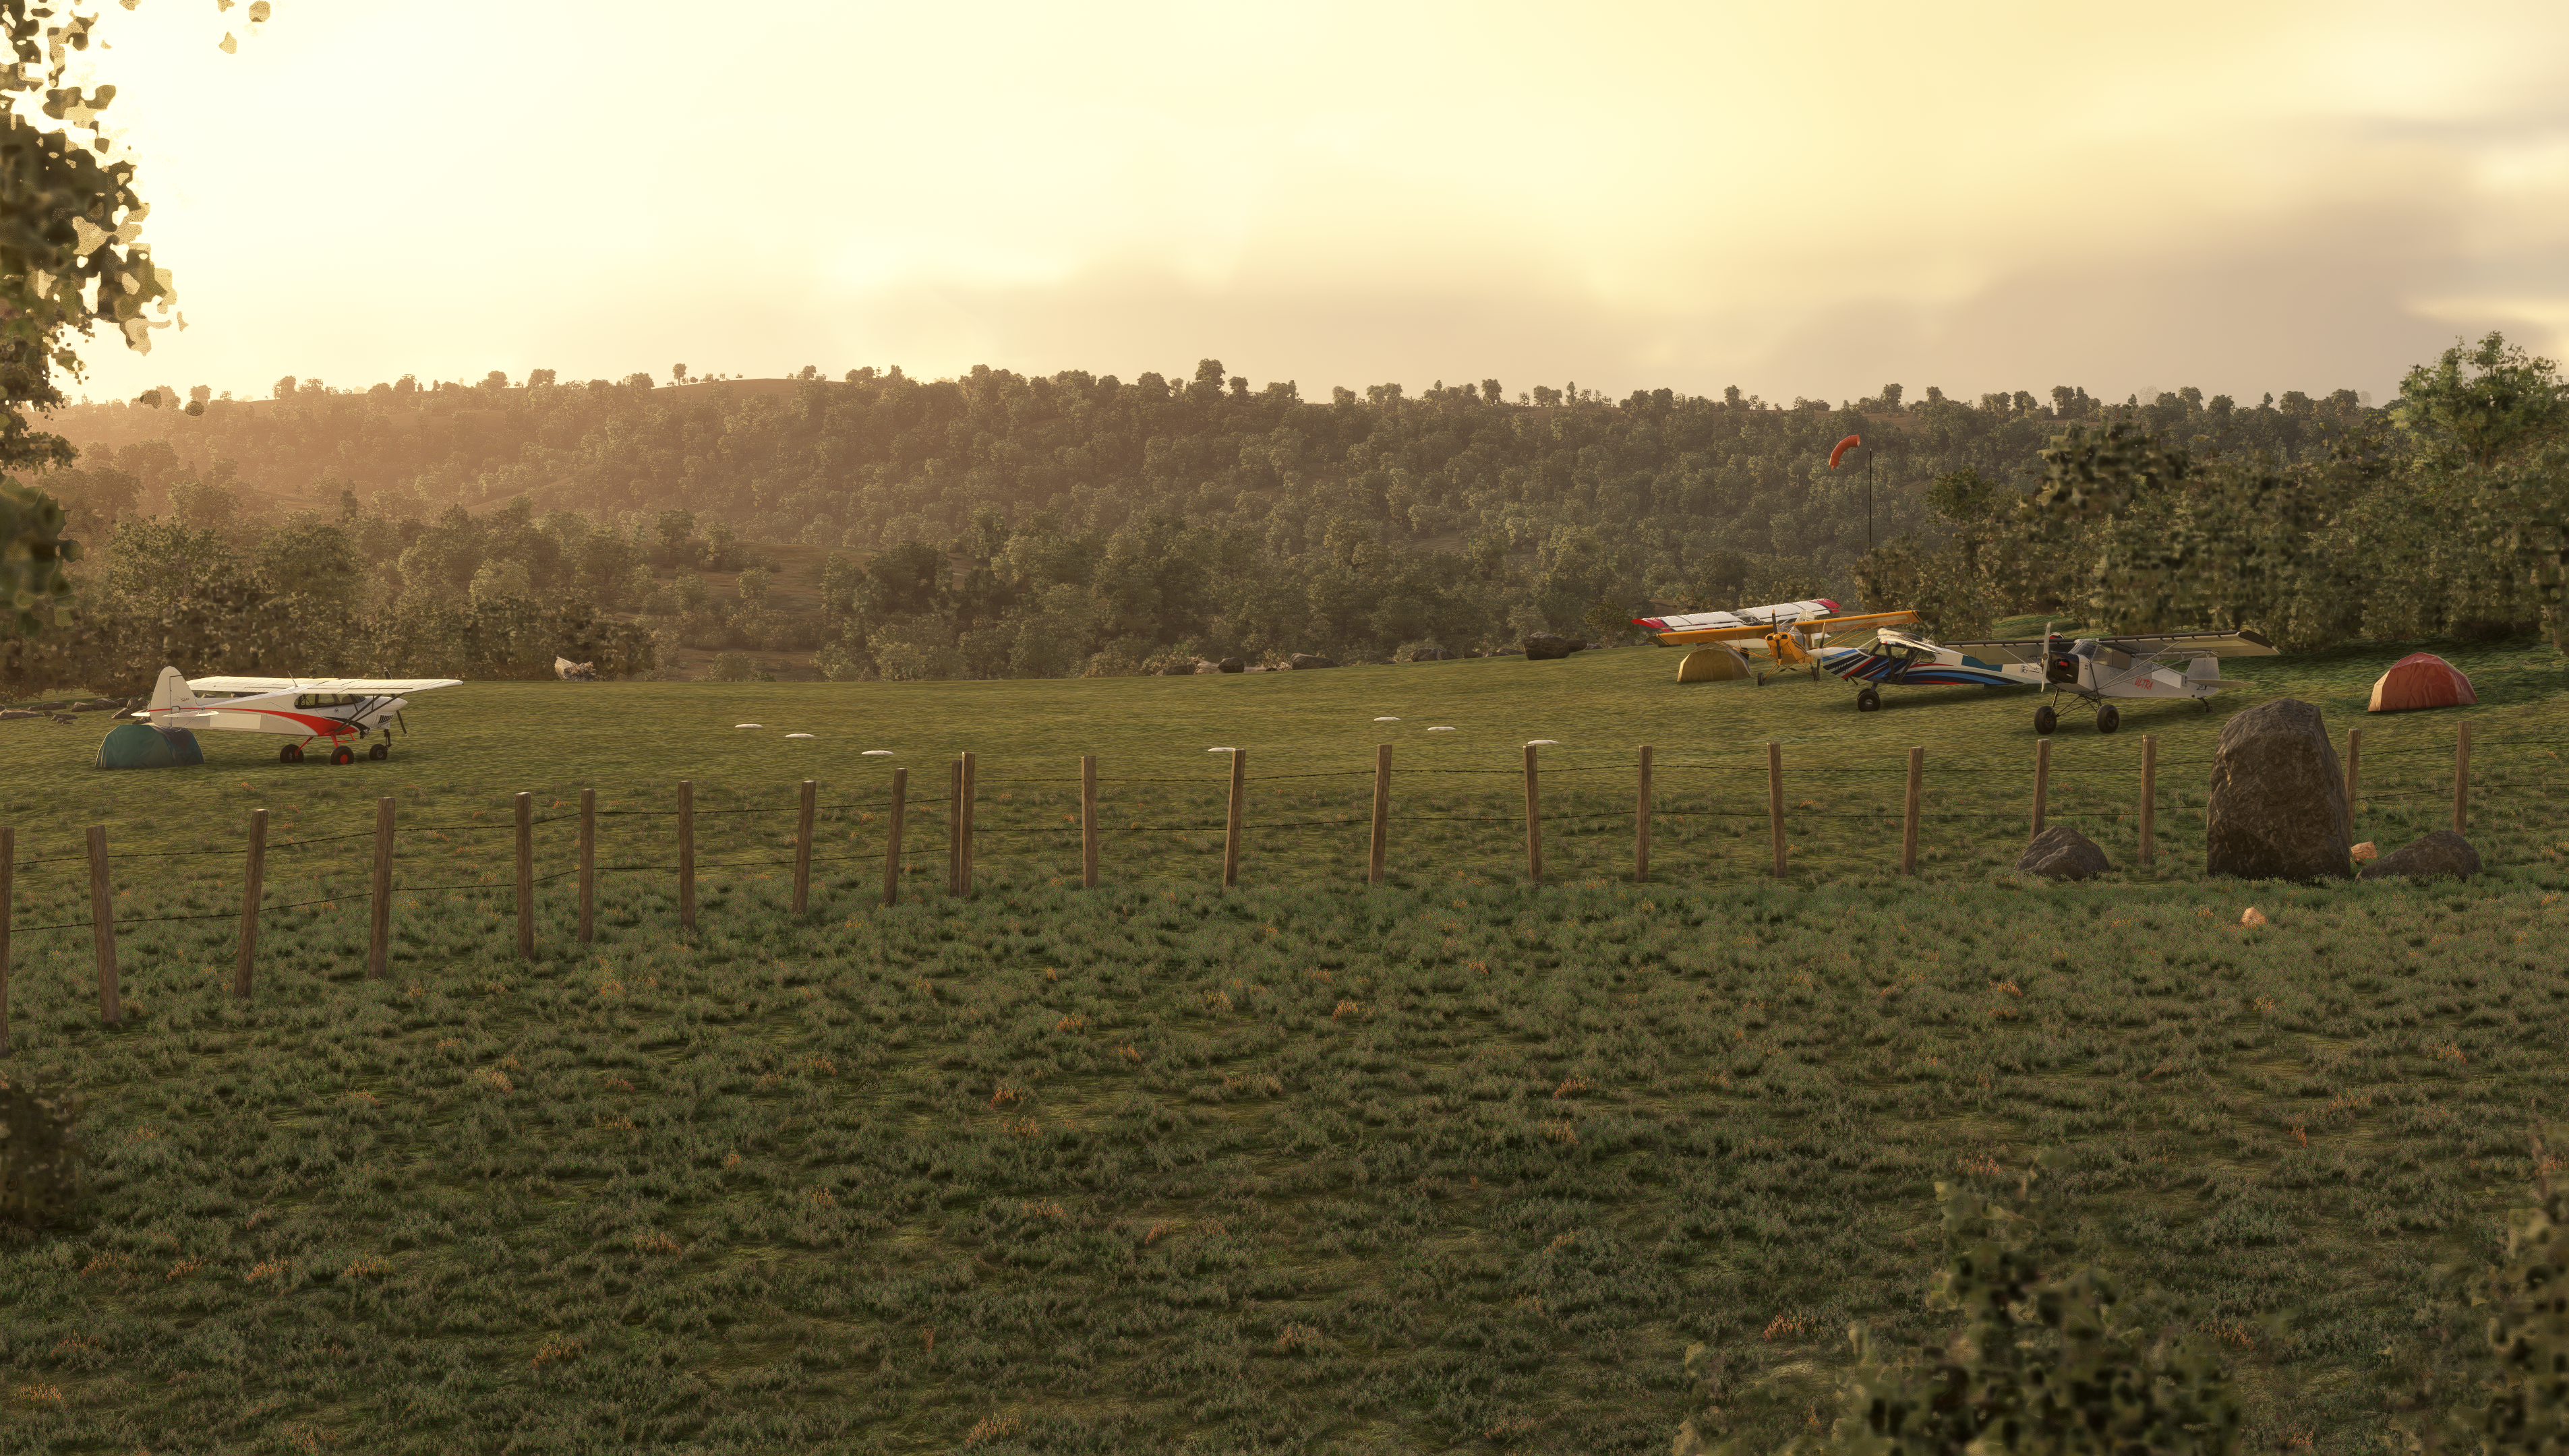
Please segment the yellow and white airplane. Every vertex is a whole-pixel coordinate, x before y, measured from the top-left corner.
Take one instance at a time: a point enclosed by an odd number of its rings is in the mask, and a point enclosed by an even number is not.
[[[1679,682],[1720,681],[1750,677],[1760,686],[1769,674],[1791,668],[1807,668],[1815,682],[1821,669],[1817,653],[1830,635],[1917,623],[1920,619],[1915,610],[1839,615],[1839,604],[1826,598],[1741,608],[1735,612],[1714,611],[1671,616],[1633,619],[1663,645],[1700,644],[1679,663]],[[1737,643],[1761,643],[1771,668],[1757,671]]]
[[[346,740],[376,739],[366,751],[377,762],[389,758],[390,724],[400,722],[410,694],[460,684],[458,679],[351,679],[239,677],[184,678],[175,667],[165,667],[157,682],[155,695],[141,716],[153,726],[178,729],[266,733],[290,737],[278,754],[280,763],[301,762],[305,746],[317,738],[327,740],[329,763],[352,764],[357,754]]]

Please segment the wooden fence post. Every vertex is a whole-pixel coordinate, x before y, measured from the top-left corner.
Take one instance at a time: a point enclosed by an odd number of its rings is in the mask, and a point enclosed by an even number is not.
[[[960,755],[961,792],[958,822],[959,846],[958,872],[959,876],[958,894],[968,898],[973,893],[975,839],[974,835],[977,794],[977,763],[975,754],[967,750]]]
[[[2466,831],[2469,770],[2470,720],[2463,720],[2458,723],[2455,749],[2452,815],[2452,831],[2458,836]]]
[[[2360,779],[2360,758],[2362,731],[2361,727],[2352,727],[2348,729],[2345,763],[2345,793],[2349,814],[2349,831],[2352,838],[2352,820],[2359,795]]]
[[[1772,872],[1778,879],[1787,874],[1788,855],[1784,817],[1780,744],[1771,741],[1766,744],[1769,776],[1769,801]]]
[[[2034,787],[2031,811],[2031,827],[2029,839],[2039,837],[2043,830],[2046,811],[2048,770],[2051,742],[2047,737],[2037,741]]]
[[[1236,885],[1243,832],[1246,773],[1246,749],[1236,749],[1232,752],[1227,815],[1227,824],[1221,884],[1227,889]]]
[[[1923,746],[1913,746],[1908,753],[1901,874],[1915,875],[1923,797]]]
[[[531,793],[521,791],[514,796],[517,911],[517,948],[522,960],[532,960],[534,956],[534,892]]]
[[[1386,743],[1377,746],[1373,793],[1367,881],[1369,886],[1379,886],[1384,877],[1387,853],[1388,817],[1390,797],[1392,746]]]
[[[1544,877],[1539,795],[1538,748],[1530,745],[1523,748],[1523,761],[1525,816],[1525,841],[1528,871],[1531,883],[1541,884]]]
[[[801,782],[795,860],[792,908],[795,914],[807,912],[810,875],[813,855],[813,841],[816,806],[816,781],[807,779]]]
[[[1636,819],[1635,884],[1648,883],[1650,876],[1651,830],[1652,786],[1652,745],[1642,745],[1639,749]]]
[[[691,931],[695,928],[696,912],[693,825],[692,781],[682,780],[678,782],[679,803],[677,821],[680,917],[682,929]]]
[[[8,1013],[8,997],[12,926],[14,922],[14,828],[0,827],[0,1059],[10,1056]]]
[[[244,872],[243,895],[233,992],[236,998],[246,1000],[252,995],[253,970],[263,886],[263,869],[268,810],[251,810]]]
[[[962,866],[963,844],[962,824],[965,789],[963,760],[959,753],[949,764],[948,837],[948,894],[955,897],[962,894]]]
[[[395,825],[395,800],[382,796],[377,803],[373,872],[371,886],[368,974],[370,978],[383,979],[388,971],[388,948]]]
[[[2139,808],[2139,835],[2138,862],[2145,869],[2154,863],[2156,736],[2145,734],[2142,741],[2141,801]]]
[[[898,904],[906,809],[907,768],[896,768],[893,772],[884,881],[884,903],[888,907]]]
[[[578,899],[578,939],[584,944],[593,942],[594,907],[595,790],[585,787],[580,794],[580,818],[577,875]]]
[[[1081,809],[1083,888],[1092,890],[1099,887],[1099,828],[1097,814],[1097,782],[1096,759],[1095,755],[1083,755],[1080,760],[1079,787]]]
[[[91,880],[94,938],[102,1019],[109,1026],[120,1025],[122,1011],[105,826],[92,826],[87,835]]]

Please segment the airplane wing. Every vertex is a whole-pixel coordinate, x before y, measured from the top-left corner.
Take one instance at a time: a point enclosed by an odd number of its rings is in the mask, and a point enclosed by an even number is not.
[[[2194,656],[2261,656],[2280,655],[2280,650],[2258,632],[2244,629],[2232,632],[2141,634],[2101,638],[2102,644],[2141,656],[2156,656],[2173,653]]]
[[[383,679],[277,678],[234,676],[221,676],[189,679],[186,686],[193,692],[263,693],[284,691],[370,695],[400,695],[463,684],[461,679]]]
[[[1773,626],[1812,617],[1826,617],[1839,611],[1838,603],[1825,598],[1801,601],[1741,607],[1736,611],[1710,611],[1661,617],[1634,618],[1634,624],[1653,633],[1683,632],[1710,628],[1755,627],[1760,634]]]
[[[1745,623],[1699,626],[1676,626],[1675,622],[1684,619],[1668,619],[1670,624],[1656,630],[1662,644],[1674,644],[1757,638],[1763,638],[1779,626],[1807,625],[1835,634],[1858,631],[1871,627],[1884,627],[1915,623],[1920,619],[1914,609],[1892,612],[1790,619],[1770,625]]]

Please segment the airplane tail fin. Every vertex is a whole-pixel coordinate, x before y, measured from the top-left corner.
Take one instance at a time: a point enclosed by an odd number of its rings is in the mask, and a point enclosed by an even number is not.
[[[154,695],[149,705],[149,710],[155,711],[194,706],[195,699],[184,677],[176,667],[165,666],[159,677]]]

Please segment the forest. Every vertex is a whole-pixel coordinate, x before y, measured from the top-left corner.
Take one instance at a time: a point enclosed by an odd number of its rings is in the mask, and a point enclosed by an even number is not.
[[[2385,408],[2348,389],[2240,401],[2188,387],[2106,402],[2075,386],[1950,398],[1939,387],[1838,402],[1539,386],[1510,396],[1499,380],[1303,395],[1294,381],[1253,383],[1206,358],[1187,376],[1025,376],[987,367],[933,382],[871,368],[770,380],[557,380],[554,371],[345,388],[287,377],[256,401],[164,387],[133,403],[63,405],[47,418],[78,458],[34,476],[87,546],[73,628],[9,642],[0,669],[18,687],[127,687],[183,655],[191,670],[545,675],[561,655],[613,674],[734,676],[984,677],[1138,673],[1219,655],[1386,660],[1426,647],[1493,651],[1533,630],[1629,641],[1635,613],[1824,595],[1870,607],[1916,605],[1948,635],[2023,610],[2076,609],[2119,627],[2254,624],[2292,642],[2531,628],[2546,610],[2539,545],[2561,394],[2549,365],[2494,336],[2418,368]],[[2493,410],[2510,414],[2505,441],[2455,444]],[[1832,470],[1830,448],[1850,434],[1865,444]]]

